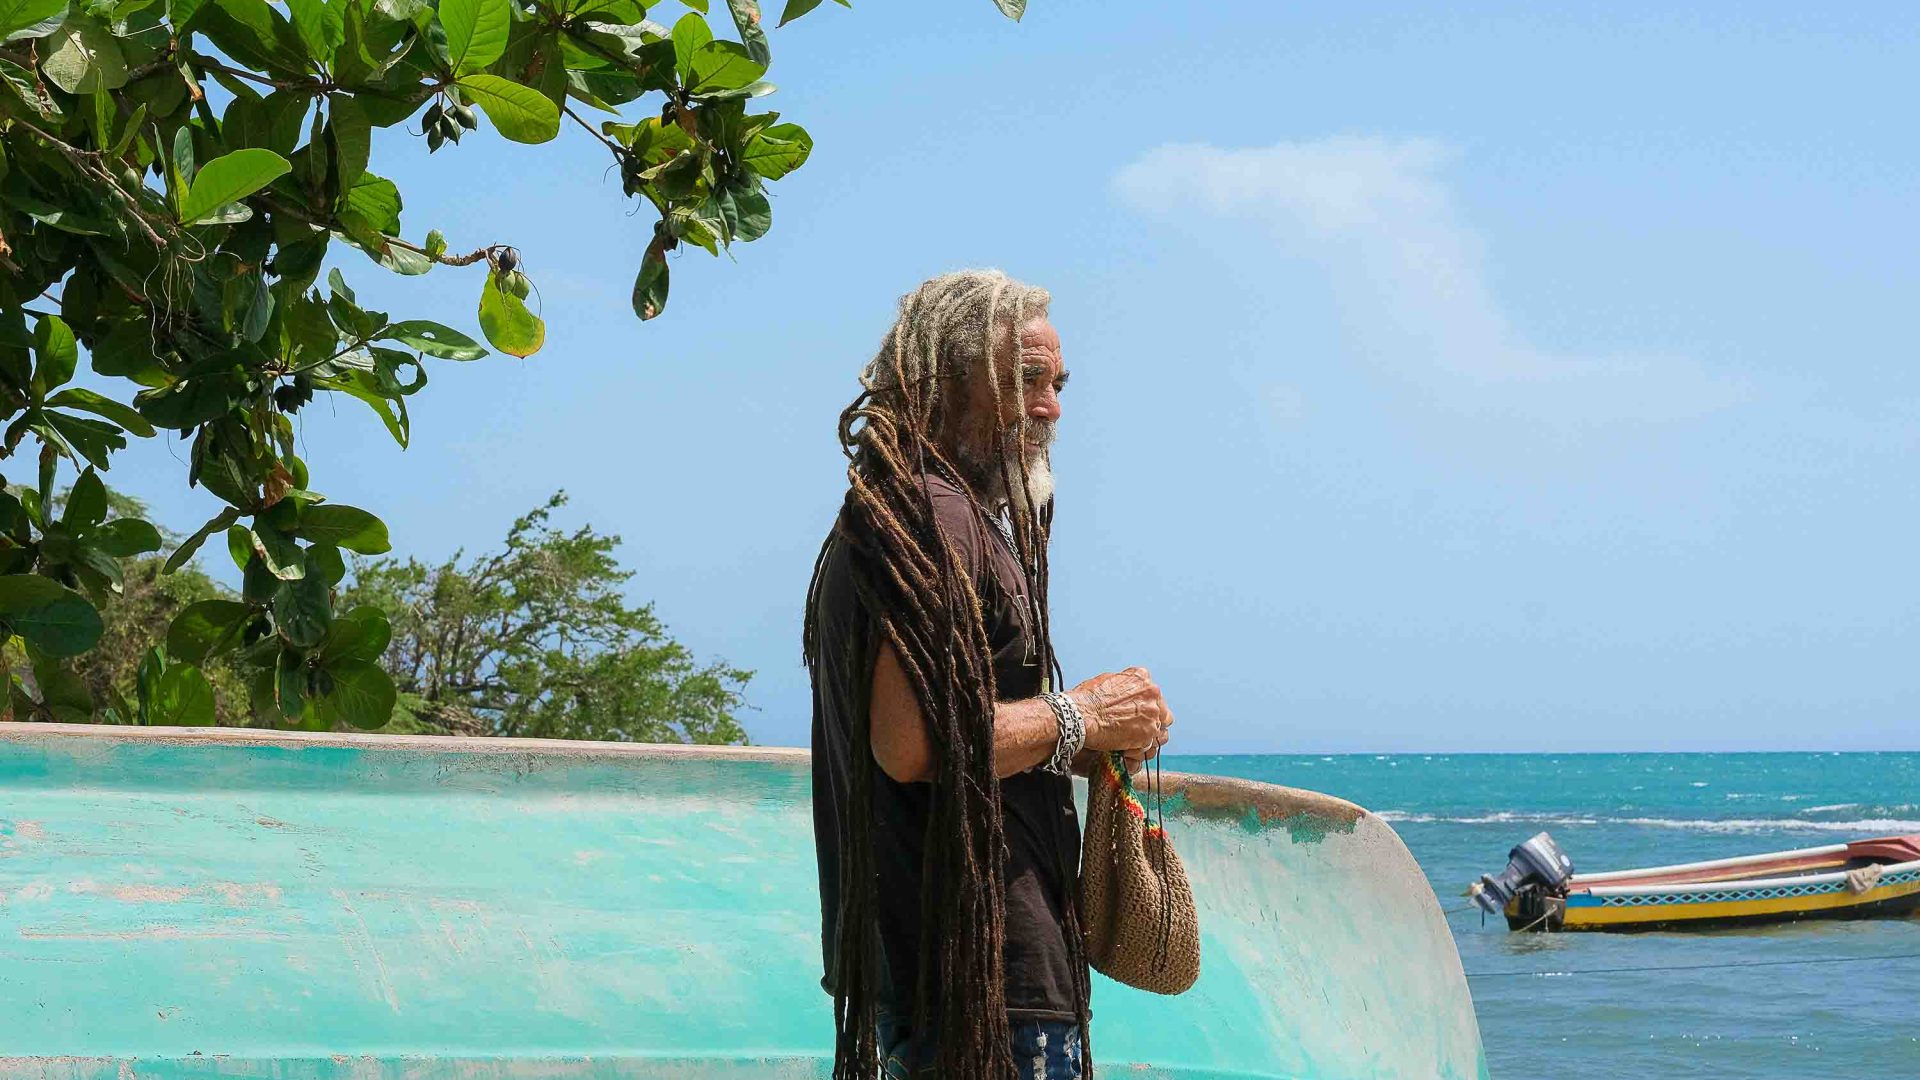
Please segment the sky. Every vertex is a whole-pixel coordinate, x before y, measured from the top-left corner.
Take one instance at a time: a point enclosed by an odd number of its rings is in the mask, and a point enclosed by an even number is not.
[[[1140,663],[1162,683],[1176,716],[1173,752],[1920,748],[1915,459],[1920,403],[1911,312],[1920,287],[1911,93],[1920,42],[1880,5],[1163,4],[1036,0],[1016,26],[983,0],[904,4],[857,0],[772,32],[774,107],[817,139],[810,164],[774,186],[774,231],[726,258],[678,255],[666,314],[641,325],[627,298],[653,220],[622,197],[603,149],[575,129],[538,148],[478,136],[429,158],[422,139],[383,132],[372,167],[401,185],[407,236],[441,228],[456,249],[511,242],[540,290],[549,339],[534,358],[431,364],[404,453],[359,402],[319,403],[301,415],[314,488],[387,519],[398,552],[432,559],[498,544],[511,520],[563,487],[572,498],[560,521],[620,534],[634,589],[696,653],[754,669],[746,727],[756,743],[805,744],[810,704],[798,642],[807,574],[845,487],[834,423],[906,290],[945,269],[991,265],[1048,288],[1072,379],[1055,454],[1054,634],[1070,681]],[[477,271],[395,279],[349,251],[340,264],[368,305],[477,332]],[[109,478],[183,532],[218,510],[213,496],[184,489],[185,448],[153,441],[123,453]]]

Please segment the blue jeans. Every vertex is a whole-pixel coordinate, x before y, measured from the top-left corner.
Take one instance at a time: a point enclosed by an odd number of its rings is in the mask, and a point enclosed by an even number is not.
[[[1071,1021],[1032,1020],[1014,1019],[1011,1023],[1012,1053],[1020,1080],[1080,1080],[1080,1036],[1077,1024]],[[933,1040],[915,1040],[910,1017],[898,1016],[881,1007],[878,1019],[878,1039],[886,1080],[919,1080],[933,1075],[935,1045]]]

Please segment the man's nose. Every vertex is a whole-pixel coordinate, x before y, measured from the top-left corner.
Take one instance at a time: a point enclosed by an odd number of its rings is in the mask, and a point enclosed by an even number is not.
[[[1046,385],[1033,394],[1029,395],[1028,413],[1030,418],[1052,422],[1056,422],[1061,418],[1062,412],[1059,396],[1051,385]]]

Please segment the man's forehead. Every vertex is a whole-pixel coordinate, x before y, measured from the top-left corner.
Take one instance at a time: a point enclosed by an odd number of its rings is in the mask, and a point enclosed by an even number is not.
[[[1021,352],[1026,353],[1037,351],[1044,351],[1057,354],[1061,348],[1059,334],[1048,319],[1042,317],[1027,322],[1022,328],[1020,338]]]

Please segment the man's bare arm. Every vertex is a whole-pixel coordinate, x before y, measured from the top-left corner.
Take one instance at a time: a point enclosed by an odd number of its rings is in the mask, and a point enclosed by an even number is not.
[[[1143,758],[1164,742],[1171,715],[1145,672],[1136,668],[1120,674],[1097,676],[1070,691],[1087,719],[1088,750],[1122,750]],[[903,783],[928,781],[934,776],[934,756],[916,695],[891,645],[883,644],[875,662],[870,703],[870,734],[874,758],[889,777]],[[1059,737],[1058,723],[1050,706],[1038,698],[996,703],[994,715],[995,774],[1004,778],[1030,769],[1050,759]],[[1087,760],[1084,750],[1075,767]]]

